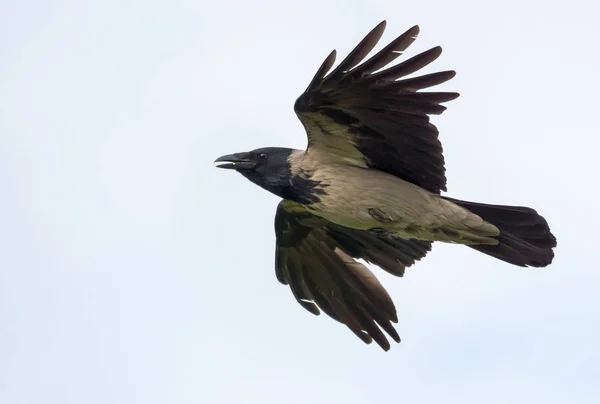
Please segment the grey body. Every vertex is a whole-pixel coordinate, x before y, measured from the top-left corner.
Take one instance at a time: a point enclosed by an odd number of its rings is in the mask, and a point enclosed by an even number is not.
[[[498,244],[497,240],[491,237],[499,235],[498,228],[458,205],[404,180],[381,171],[350,165],[343,161],[332,162],[331,157],[320,153],[306,153],[302,151],[295,151],[290,157],[291,166],[304,168],[297,171],[297,175],[320,184],[315,187],[323,190],[318,201],[305,206],[314,214],[340,225],[360,230],[383,229],[389,233],[405,239],[415,239],[431,241],[453,242],[463,244]]]

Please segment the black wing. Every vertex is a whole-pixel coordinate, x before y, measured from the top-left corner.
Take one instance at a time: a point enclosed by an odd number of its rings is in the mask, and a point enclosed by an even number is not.
[[[391,347],[380,327],[399,343],[400,338],[391,323],[397,323],[396,310],[392,299],[371,271],[353,258],[362,258],[397,276],[402,276],[405,268],[426,255],[431,248],[431,243],[415,240],[400,240],[374,234],[368,231],[351,229],[336,225],[312,214],[297,203],[283,200],[278,206],[275,221],[275,229],[277,241],[275,262],[276,276],[280,283],[288,285],[299,304],[314,315],[320,314],[319,308],[334,319],[344,324],[365,343],[371,343],[374,339],[385,351]]]
[[[446,189],[445,166],[437,128],[429,122],[429,114],[440,114],[446,109],[441,103],[457,98],[458,93],[417,91],[440,84],[455,76],[455,71],[444,71],[407,79],[397,80],[419,70],[435,60],[441,53],[441,47],[433,48],[387,69],[377,72],[401,55],[417,37],[419,30],[417,25],[404,33],[375,55],[360,65],[356,67],[373,49],[381,37],[386,25],[384,20],[368,34],[346,58],[332,72],[327,75],[334,63],[336,54],[334,50],[321,66],[306,90],[296,101],[294,108],[308,135],[308,151],[314,150],[325,151],[331,156],[336,155],[347,163],[381,170],[436,193]]]

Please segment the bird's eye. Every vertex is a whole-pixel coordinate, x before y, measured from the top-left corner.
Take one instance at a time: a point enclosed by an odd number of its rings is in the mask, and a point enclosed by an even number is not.
[[[264,153],[260,153],[258,157],[259,157],[259,160],[264,161],[267,159],[267,155]]]

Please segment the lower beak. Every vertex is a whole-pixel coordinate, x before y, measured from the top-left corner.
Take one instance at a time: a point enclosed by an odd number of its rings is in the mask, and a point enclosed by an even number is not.
[[[218,168],[231,169],[244,169],[253,168],[253,163],[249,159],[241,157],[235,154],[231,154],[229,155],[225,155],[218,158],[213,163],[218,163],[217,166]]]

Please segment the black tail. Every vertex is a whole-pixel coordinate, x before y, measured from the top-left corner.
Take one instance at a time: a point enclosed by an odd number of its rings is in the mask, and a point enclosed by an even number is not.
[[[530,208],[524,207],[493,205],[469,202],[443,197],[446,199],[476,214],[486,221],[493,224],[499,228],[501,233],[497,238],[500,242],[496,245],[473,245],[469,247],[509,263],[520,266],[545,267],[551,263],[554,257],[553,249],[557,244],[557,240],[550,230],[547,221],[534,210]]]

